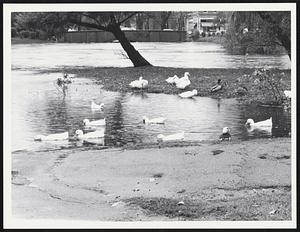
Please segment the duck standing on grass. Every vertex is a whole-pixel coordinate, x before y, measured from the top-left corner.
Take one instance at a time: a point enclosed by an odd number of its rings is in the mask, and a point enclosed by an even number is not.
[[[167,83],[171,84],[175,84],[179,79],[177,75],[172,76],[174,77],[168,77],[166,80]]]
[[[211,86],[210,92],[216,92],[220,90],[222,90],[223,86],[223,84],[221,84],[221,79],[218,79],[218,80],[217,84],[212,87]]]
[[[148,85],[148,81],[143,79],[142,75],[139,79],[140,80],[135,80],[130,83],[129,86],[132,88],[143,89],[147,87]]]
[[[231,137],[230,130],[228,127],[224,127],[222,131],[222,133],[219,137],[219,140],[222,141],[226,140],[231,141]]]
[[[180,89],[184,89],[191,84],[190,79],[189,81],[189,76],[190,76],[189,72],[185,72],[183,77],[179,79],[175,82],[177,88]]]

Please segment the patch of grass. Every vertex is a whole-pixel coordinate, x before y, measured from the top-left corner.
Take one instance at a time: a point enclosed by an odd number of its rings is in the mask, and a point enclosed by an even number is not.
[[[190,201],[184,201],[184,205],[177,205],[180,200],[167,198],[157,198],[145,199],[141,197],[137,197],[126,201],[130,204],[135,204],[148,211],[155,214],[160,215],[166,216],[171,218],[175,218],[179,217],[186,219],[194,219],[210,214],[220,214],[224,213],[224,207],[208,208],[205,205],[205,203]]]
[[[232,221],[241,220],[291,220],[291,195],[290,190],[278,187],[276,192],[268,193],[264,193],[263,190],[257,189],[258,193],[253,195],[245,192],[243,197],[236,197],[235,195],[240,192],[236,190],[227,190],[221,199],[218,193],[217,195],[217,199],[205,200],[200,200],[185,198],[184,200],[180,199],[156,197],[152,198],[137,197],[126,199],[124,200],[128,205],[137,206],[144,210],[146,214],[165,216],[171,218],[176,218],[180,220],[228,220]],[[200,196],[199,199],[207,199],[208,196]],[[181,201],[185,202],[182,206],[177,204]]]
[[[98,82],[96,83],[103,85],[103,88],[110,91],[145,93],[154,93],[177,94],[184,92],[181,90],[177,89],[175,85],[168,84],[165,80],[169,77],[176,75],[181,77],[187,70],[190,74],[191,85],[187,87],[184,91],[192,90],[197,88],[198,96],[207,96],[215,98],[237,98],[244,102],[249,103],[272,104],[272,100],[266,98],[265,90],[261,90],[253,83],[254,79],[250,77],[256,69],[242,68],[244,69],[206,69],[184,68],[160,67],[155,66],[145,67],[108,68],[86,67],[64,67],[57,69],[46,70],[40,71],[45,73],[54,72],[67,72],[77,74],[78,77],[92,78]],[[273,71],[275,75],[285,72],[282,76],[282,88],[291,89],[291,74],[290,70],[283,70],[275,69]],[[148,89],[140,90],[134,90],[129,87],[130,82],[139,78],[140,76],[149,81]],[[226,84],[223,89],[212,94],[209,89],[216,84],[218,79],[223,80]],[[244,88],[248,90],[244,93],[242,95],[240,90]]]

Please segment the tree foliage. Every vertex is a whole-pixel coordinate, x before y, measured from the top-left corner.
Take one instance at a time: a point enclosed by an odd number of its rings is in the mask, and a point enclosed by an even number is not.
[[[265,53],[267,49],[272,50],[279,46],[284,47],[290,57],[291,49],[291,21],[290,12],[282,11],[270,12],[257,11],[255,12],[232,12],[229,16],[229,25],[227,29],[226,35],[227,43],[227,47],[230,51],[240,53],[256,52],[257,53]]]
[[[136,14],[136,12],[27,12],[14,15],[12,22],[20,30],[25,30],[34,31],[41,30],[46,32],[48,36],[54,36],[59,37],[69,28],[76,24],[79,27],[84,27],[87,29],[96,29],[111,32],[116,38],[120,43],[135,67],[142,66],[151,65],[147,60],[143,58],[140,54],[132,45],[128,40],[123,32],[120,27],[124,23]]]

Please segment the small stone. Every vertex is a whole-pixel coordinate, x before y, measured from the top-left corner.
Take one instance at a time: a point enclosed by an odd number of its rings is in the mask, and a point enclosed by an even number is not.
[[[178,193],[183,193],[187,190],[183,189],[177,192]]]

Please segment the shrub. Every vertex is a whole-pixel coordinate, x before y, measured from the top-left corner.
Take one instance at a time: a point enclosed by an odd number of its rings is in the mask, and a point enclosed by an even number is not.
[[[29,38],[29,36],[30,32],[26,30],[22,30],[24,31],[20,31],[20,33],[19,33],[21,38]]]
[[[15,27],[12,27],[11,30],[11,37],[16,37],[17,35],[17,31]]]
[[[192,36],[193,40],[197,40],[200,36],[200,32],[199,31],[195,29],[193,32]]]
[[[47,33],[41,30],[38,30],[37,33],[37,38],[39,38],[41,40],[47,40],[48,36]]]
[[[37,36],[35,35],[38,33],[31,31],[29,33],[29,38],[34,39],[36,39]]]
[[[251,75],[245,75],[237,80],[243,83],[243,85],[247,86],[247,97],[251,102],[255,102],[259,103],[277,105],[283,105],[288,99],[284,96],[284,91],[287,86],[284,86],[282,78],[285,78],[285,74],[276,72],[274,69],[262,68],[263,69],[258,69],[254,71]]]

